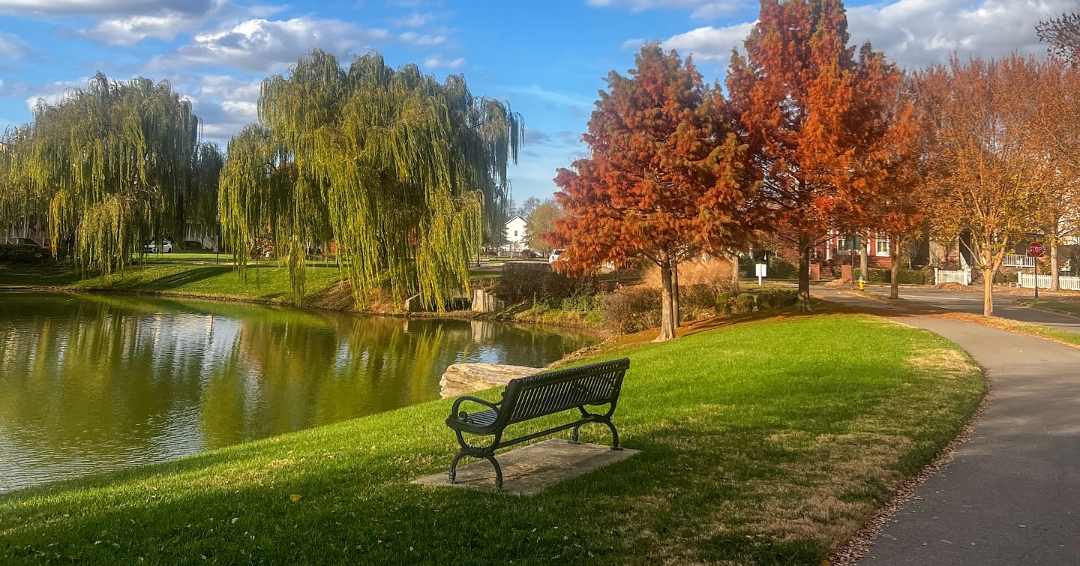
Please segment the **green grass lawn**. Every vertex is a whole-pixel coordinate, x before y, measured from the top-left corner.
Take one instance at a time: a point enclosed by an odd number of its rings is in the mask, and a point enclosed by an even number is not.
[[[1080,303],[1073,301],[1065,301],[1049,299],[1042,299],[1036,300],[1032,298],[1030,299],[1022,299],[1017,301],[1018,303],[1076,315],[1080,315]]]
[[[249,263],[246,280],[241,278],[234,266],[228,263],[193,263],[188,261],[160,260],[154,255],[143,265],[135,265],[121,273],[82,278],[77,269],[52,268],[35,268],[0,265],[0,286],[54,286],[88,290],[105,290],[150,293],[173,293],[209,297],[230,297],[275,302],[291,302],[292,291],[287,268],[272,262]],[[338,268],[331,263],[317,263],[307,269],[307,293],[309,297],[316,295],[338,282],[341,274]],[[166,256],[179,254],[161,254]]]
[[[446,469],[457,447],[444,422],[451,402],[440,401],[198,455],[175,462],[30,489],[0,497],[0,559],[1,563],[160,564],[692,564],[819,564],[829,550],[852,535],[900,482],[920,469],[955,434],[980,401],[984,385],[979,371],[960,350],[940,337],[869,316],[832,315],[745,324],[691,335],[673,342],[608,350],[601,359],[628,355],[632,360],[615,420],[625,446],[643,451],[638,456],[526,497],[410,485],[412,479]],[[585,440],[609,443],[602,424],[585,430]]]
[[[971,321],[993,327],[1047,339],[1063,344],[1080,348],[1080,333],[1073,332],[1055,327],[1040,324],[1024,322],[997,317],[985,317],[980,315],[965,313],[949,313],[946,317]]]

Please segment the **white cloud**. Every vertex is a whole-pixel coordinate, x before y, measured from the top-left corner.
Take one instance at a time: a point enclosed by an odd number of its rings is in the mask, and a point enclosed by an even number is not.
[[[177,12],[189,14],[204,13],[216,8],[221,0],[0,0],[0,13],[25,16],[80,16],[93,15],[106,16],[110,15],[125,16],[140,14],[153,14],[163,12]]]
[[[129,46],[151,37],[172,40],[180,33],[193,31],[205,23],[205,19],[201,17],[194,18],[189,15],[178,12],[167,12],[162,15],[141,15],[124,18],[105,19],[89,30],[80,30],[76,35],[104,43]]]
[[[736,47],[742,48],[743,42],[750,32],[755,23],[750,22],[718,28],[710,26],[695,29],[685,33],[674,36],[662,42],[663,47],[676,50],[683,56],[692,55],[696,61],[717,61],[726,65],[730,59],[732,49]]]
[[[1046,45],[1040,43],[1034,28],[1040,20],[1077,8],[1076,0],[984,0],[976,2],[969,0],[899,0],[888,5],[855,7],[848,10],[849,28],[853,43],[871,41],[876,49],[884,51],[887,56],[908,67],[920,67],[933,62],[946,61],[954,51],[960,56],[1001,57],[1016,49],[1025,55],[1046,53]]]
[[[16,90],[25,96],[26,105],[28,110],[32,113],[39,99],[43,101],[47,104],[54,105],[61,101],[66,94],[73,89],[85,87],[89,81],[89,77],[85,77],[80,79],[72,81],[58,81],[30,87],[23,85],[17,85]]]
[[[534,97],[549,102],[564,106],[591,108],[593,105],[593,101],[566,94],[545,89],[538,85],[534,84],[526,86],[512,87],[506,89],[510,92]]]
[[[404,42],[420,46],[435,46],[444,44],[447,39],[445,35],[422,35],[415,32],[407,32],[400,34],[399,38]]]
[[[203,76],[192,88],[199,94],[192,97],[193,109],[203,122],[203,134],[206,139],[218,142],[224,146],[230,138],[244,127],[257,119],[257,104],[260,93],[261,79],[246,80],[224,75]]]
[[[389,44],[404,44],[423,47],[442,45],[446,41],[444,36],[422,35],[412,32],[396,34],[382,28],[363,28],[354,23],[333,19],[317,19],[305,16],[286,20],[249,19],[229,28],[197,33],[189,43],[179,48],[175,53],[154,58],[145,69],[156,72],[180,66],[213,65],[230,67],[254,73],[281,72],[296,62],[299,57],[315,48],[337,55],[347,65],[346,57]],[[429,58],[424,66],[457,68],[465,64],[465,59],[445,59],[437,55]]]
[[[748,4],[747,0],[587,0],[587,4],[594,7],[609,7],[627,9],[635,13],[655,9],[692,10],[691,17],[705,19],[713,19],[736,12]]]
[[[211,97],[219,99],[242,100],[253,101],[259,98],[262,79],[244,80],[232,76],[222,75],[211,75],[204,77],[200,80],[198,89],[201,96]]]
[[[1015,50],[1025,54],[1040,54],[1046,52],[1046,45],[1039,42],[1034,29],[1039,20],[1076,8],[1075,0],[975,0],[897,0],[890,3],[848,8],[849,30],[853,44],[859,45],[869,40],[877,50],[906,67],[921,67],[933,62],[944,62],[955,52],[960,56],[1001,57]],[[697,61],[715,61],[726,66],[733,46],[742,49],[743,41],[752,29],[753,23],[743,23],[720,28],[702,27],[671,37],[663,42],[664,47],[677,49],[682,55],[693,54]]]
[[[30,45],[14,34],[4,32],[0,32],[0,60],[17,61],[24,60],[30,56],[32,49]]]
[[[390,23],[397,27],[422,27],[436,19],[435,15],[431,13],[414,13],[408,16],[400,18],[391,18]]]
[[[267,72],[283,70],[293,63],[303,54],[315,47],[341,55],[358,51],[373,44],[397,41],[396,37],[382,29],[365,29],[348,22],[301,17],[287,20],[250,19],[226,30],[197,34],[189,44],[179,49],[175,57],[186,63],[230,66],[253,72]]]
[[[452,60],[448,60],[438,56],[429,56],[423,62],[423,67],[429,69],[443,68],[458,69],[462,67],[466,64],[466,60],[463,58],[456,58]]]

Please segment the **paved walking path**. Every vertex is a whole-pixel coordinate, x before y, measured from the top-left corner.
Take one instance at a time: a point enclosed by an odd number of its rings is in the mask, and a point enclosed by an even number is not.
[[[1080,565],[1080,350],[1035,338],[960,320],[926,317],[903,317],[899,321],[935,332],[962,346],[989,374],[993,397],[969,441],[959,446],[954,460],[917,490],[916,496],[894,515],[858,566],[930,565],[937,566],[968,565]]]

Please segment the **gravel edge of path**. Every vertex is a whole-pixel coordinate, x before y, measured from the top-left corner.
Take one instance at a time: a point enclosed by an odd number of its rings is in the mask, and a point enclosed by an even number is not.
[[[972,414],[960,428],[956,437],[942,448],[935,457],[916,475],[910,478],[893,491],[887,503],[880,507],[864,525],[850,539],[828,554],[827,561],[821,566],[853,566],[859,560],[868,554],[873,541],[878,537],[895,512],[913,498],[917,489],[932,476],[940,471],[954,459],[958,447],[969,440],[974,431],[975,426],[992,400],[994,395],[989,376],[986,370],[980,366],[986,390],[982,399]]]

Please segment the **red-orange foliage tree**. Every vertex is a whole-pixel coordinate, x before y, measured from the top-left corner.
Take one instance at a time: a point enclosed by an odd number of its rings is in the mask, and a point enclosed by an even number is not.
[[[677,318],[673,298],[673,269],[692,251],[740,246],[749,237],[751,217],[746,208],[757,187],[748,177],[744,161],[746,153],[733,131],[724,99],[718,89],[707,87],[689,59],[684,63],[675,51],[665,53],[658,44],[646,44],[636,56],[636,66],[626,78],[613,71],[607,78],[609,92],[601,92],[584,137],[592,155],[574,162],[571,169],[559,169],[555,182],[562,189],[555,194],[566,215],[555,222],[555,237],[567,250],[559,269],[583,273],[609,261],[622,262],[630,258],[646,258],[660,267],[663,291],[662,326],[658,340],[673,339]]]
[[[762,0],[759,21],[744,44],[746,56],[734,53],[727,78],[730,100],[741,120],[741,129],[764,183],[762,195],[778,218],[776,235],[797,247],[799,258],[799,310],[809,311],[809,266],[813,249],[828,238],[831,229],[863,230],[870,221],[865,206],[874,199],[874,192],[886,186],[882,182],[890,165],[895,129],[888,119],[887,106],[898,79],[898,72],[867,44],[857,53],[848,43],[846,14],[841,0]]]
[[[899,278],[900,254],[903,247],[922,235],[928,216],[925,212],[930,195],[927,164],[923,157],[930,141],[919,128],[914,116],[914,77],[907,76],[897,83],[892,96],[885,105],[883,117],[888,129],[885,139],[889,141],[888,152],[879,156],[874,166],[885,175],[872,175],[868,177],[875,185],[865,195],[863,218],[866,230],[874,230],[888,238],[891,263],[891,298],[899,298]]]

